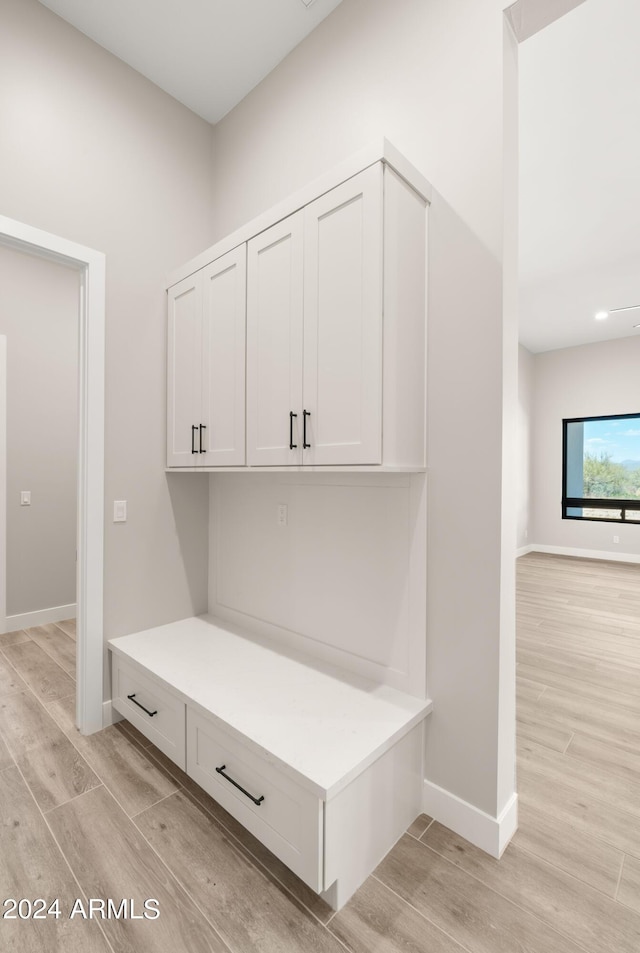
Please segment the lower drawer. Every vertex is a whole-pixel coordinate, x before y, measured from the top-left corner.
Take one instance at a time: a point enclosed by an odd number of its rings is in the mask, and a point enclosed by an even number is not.
[[[315,891],[323,890],[323,803],[310,792],[302,788],[259,755],[225,730],[217,723],[188,708],[187,713],[187,773],[247,829]]]
[[[185,704],[161,685],[151,676],[141,674],[135,666],[131,665],[113,652],[112,657],[112,677],[113,681],[112,706],[180,767],[185,769]]]

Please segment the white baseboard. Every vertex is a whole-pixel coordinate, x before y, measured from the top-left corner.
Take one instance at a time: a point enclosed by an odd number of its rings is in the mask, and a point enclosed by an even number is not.
[[[76,617],[77,604],[70,604],[19,614],[6,616],[6,621],[5,625],[6,631],[11,631],[59,622]]]
[[[490,815],[453,794],[425,779],[423,797],[423,811],[440,823],[492,856],[499,858],[517,829],[517,793],[513,794],[505,808],[497,818]]]
[[[518,797],[517,792],[514,792],[497,819],[498,831],[498,859],[502,855],[518,828]]]
[[[625,553],[617,551],[613,552],[578,548],[553,546],[542,544],[533,544],[529,549],[530,552],[536,552],[576,557],[609,561],[618,561],[632,563],[640,563],[640,554],[636,553]]]
[[[103,728],[109,727],[111,725],[115,724],[123,719],[123,716],[113,707],[111,699],[103,703]]]
[[[526,555],[534,550],[534,545],[527,545],[516,550],[516,558]]]

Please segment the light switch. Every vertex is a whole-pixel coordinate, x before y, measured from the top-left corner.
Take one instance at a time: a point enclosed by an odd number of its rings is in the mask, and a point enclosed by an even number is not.
[[[120,501],[114,501],[114,509],[113,522],[123,522],[127,520],[127,500],[122,500]]]
[[[21,491],[20,498],[20,506],[27,506],[31,505],[31,492],[27,490],[23,490],[25,491]]]
[[[286,526],[288,522],[288,508],[286,504],[278,504],[277,509],[277,526]]]

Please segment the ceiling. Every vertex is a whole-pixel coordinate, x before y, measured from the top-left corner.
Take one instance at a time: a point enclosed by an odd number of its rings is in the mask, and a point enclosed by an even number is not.
[[[519,46],[520,98],[520,318],[522,343],[534,352],[640,334],[640,310],[621,312],[596,322],[595,313],[640,303],[640,6],[637,0],[589,0]]]
[[[246,95],[339,4],[342,0],[39,0],[47,7],[209,122],[216,123]]]

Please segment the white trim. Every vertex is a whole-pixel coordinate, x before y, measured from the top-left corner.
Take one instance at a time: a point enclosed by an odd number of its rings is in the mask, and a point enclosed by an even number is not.
[[[121,721],[125,720],[124,718],[113,706],[112,699],[103,703],[102,708],[102,726],[106,728]]]
[[[517,792],[513,792],[510,798],[496,820],[498,831],[498,851],[495,856],[500,858],[516,832],[518,828],[518,797]]]
[[[327,465],[317,466],[311,465],[289,466],[254,466],[247,465],[236,467],[232,466],[212,467],[165,467],[165,473],[306,473],[354,473],[403,474],[424,473],[428,472],[428,468],[421,466],[354,465]]]
[[[497,818],[492,816],[437,785],[425,780],[423,796],[423,812],[432,817],[437,821],[492,856],[499,858],[511,839],[517,828],[518,812],[517,806],[518,798],[517,793],[513,793],[506,805]]]
[[[7,460],[6,456],[7,450],[6,434],[7,416],[7,342],[6,335],[0,335],[0,568],[0,610],[0,633],[6,632],[6,537],[7,531],[6,524]]]
[[[76,616],[77,607],[75,603],[66,605],[31,611],[24,613],[7,616],[5,631],[11,631],[54,623],[77,617]]]
[[[640,553],[635,553],[613,552],[569,547],[553,546],[541,544],[533,544],[529,549],[530,552],[535,552],[576,557],[581,558],[632,563],[640,563]]]
[[[534,550],[534,546],[530,545],[525,546],[520,548],[516,550],[516,558],[526,555]]]
[[[298,210],[376,162],[383,161],[392,168],[430,205],[432,198],[432,187],[422,174],[386,139],[382,139],[353,155],[323,175],[244,225],[168,275],[167,288],[172,286]]]
[[[105,320],[105,257],[102,253],[0,215],[0,242],[25,252],[76,266],[81,274],[79,321],[79,454],[78,477],[77,642],[77,724],[84,735],[103,728],[103,549],[104,527],[104,342]]]
[[[518,0],[506,6],[505,14],[518,42],[521,43],[542,30],[581,4],[585,0]]]

